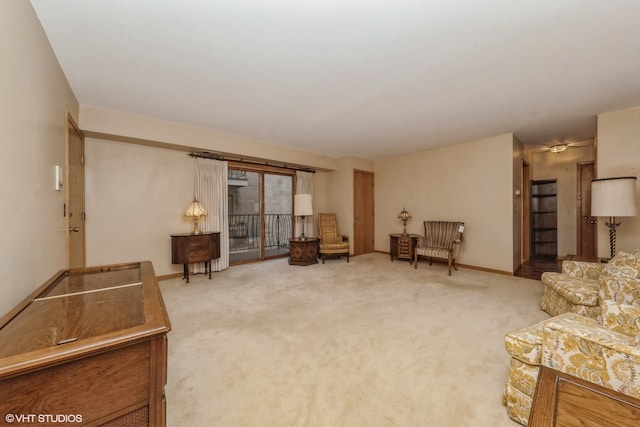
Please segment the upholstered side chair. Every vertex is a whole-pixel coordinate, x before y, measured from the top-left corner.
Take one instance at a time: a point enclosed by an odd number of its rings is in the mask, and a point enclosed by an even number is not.
[[[464,222],[444,221],[424,221],[424,226],[425,234],[418,239],[414,254],[414,265],[417,270],[419,257],[428,257],[431,266],[433,258],[437,258],[447,260],[448,266],[448,274],[450,277],[452,267],[457,271],[456,261],[462,241],[464,228]]]
[[[347,262],[349,262],[349,246],[348,237],[338,234],[336,215],[335,213],[318,213],[319,240],[319,253],[322,258],[323,265],[325,262],[325,257],[330,256],[335,257],[346,256]]]

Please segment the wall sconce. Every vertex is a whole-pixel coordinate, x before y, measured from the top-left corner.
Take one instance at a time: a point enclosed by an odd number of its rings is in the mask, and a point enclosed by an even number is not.
[[[302,227],[301,240],[307,240],[304,233],[305,223],[306,222],[305,217],[313,214],[312,205],[312,194],[295,194],[294,199],[294,215],[302,217]]]
[[[407,236],[408,234],[406,230],[407,221],[412,218],[410,214],[408,213],[404,207],[403,208],[403,209],[398,216],[398,218],[402,220],[403,226],[403,231],[402,236]]]
[[[194,196],[193,202],[189,206],[185,213],[185,217],[186,216],[194,221],[194,229],[191,234],[201,234],[202,232],[199,227],[199,222],[201,218],[207,215],[207,211],[203,207]]]
[[[619,177],[593,180],[591,186],[591,215],[599,217],[609,217],[609,221],[604,224],[609,227],[610,247],[610,256],[615,257],[616,233],[616,229],[621,223],[616,223],[616,217],[637,215],[635,196],[635,191],[636,177]]]

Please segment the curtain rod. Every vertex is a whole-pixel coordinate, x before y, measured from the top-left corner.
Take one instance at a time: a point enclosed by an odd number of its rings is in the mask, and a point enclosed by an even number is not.
[[[236,161],[246,163],[259,165],[279,167],[281,168],[307,172],[311,173],[315,173],[315,170],[307,167],[294,166],[285,164],[280,164],[272,163],[265,161],[254,160],[250,160],[242,158],[237,158],[225,156],[220,154],[203,151],[204,152],[192,152],[187,155],[195,158],[199,158],[215,160],[221,160]]]

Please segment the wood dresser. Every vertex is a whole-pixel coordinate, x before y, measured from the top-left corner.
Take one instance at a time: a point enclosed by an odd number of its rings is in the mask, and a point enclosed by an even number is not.
[[[167,378],[167,335],[171,326],[151,262],[139,262],[60,271],[0,320],[0,419],[17,425],[166,426],[166,405],[164,391]]]
[[[220,257],[220,232],[208,232],[198,234],[188,233],[171,235],[172,243],[172,264],[183,264],[183,277],[189,284],[189,270],[188,265],[191,263],[204,262],[206,270],[211,280],[211,260],[216,259]]]

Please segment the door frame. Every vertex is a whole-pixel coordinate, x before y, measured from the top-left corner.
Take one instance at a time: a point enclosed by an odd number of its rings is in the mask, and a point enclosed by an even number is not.
[[[85,267],[86,263],[86,225],[85,202],[84,146],[85,144],[83,131],[81,131],[70,113],[67,110],[66,117],[66,164],[65,185],[66,189],[64,210],[65,222],[67,266],[69,268]],[[79,227],[80,239],[80,243],[71,238],[71,230],[75,227]],[[72,144],[72,132],[80,139],[80,144]],[[72,208],[78,202],[80,206],[80,212],[72,212]],[[80,164],[72,164],[73,160],[80,158]],[[73,200],[77,196],[80,200]],[[80,152],[76,152],[79,148]],[[75,218],[71,218],[75,214]]]
[[[295,221],[293,221],[294,199],[294,192],[296,185],[296,179],[295,170],[276,166],[258,164],[239,161],[228,160],[228,170],[239,170],[258,174],[259,184],[259,204],[260,246],[259,257],[252,258],[245,260],[230,261],[230,266],[263,261],[276,258],[282,258],[290,256],[286,253],[273,255],[266,255],[265,240],[266,235],[265,230],[265,174],[288,176],[291,178],[291,235],[292,238],[295,234]]]
[[[582,232],[582,223],[583,219],[582,204],[583,193],[582,182],[583,167],[586,165],[592,165],[592,178],[596,179],[596,161],[588,161],[586,162],[579,162],[576,166],[576,177],[577,175],[576,189],[576,255],[584,255],[582,252],[582,241],[583,237]],[[595,223],[596,225],[594,232],[593,243],[595,256],[597,256],[598,250],[598,242],[597,219],[589,215]]]
[[[531,169],[529,164],[527,161],[523,161],[522,168],[522,179],[521,202],[521,263],[527,262],[531,256],[531,209],[530,205],[531,201]]]
[[[353,172],[353,183],[354,187],[353,202],[353,255],[355,256],[376,251],[375,250],[375,193],[374,189],[375,183],[375,175],[373,172],[354,169]],[[361,244],[360,233],[364,233],[360,225],[362,223],[359,219],[358,215],[357,196],[358,192],[363,190],[360,188],[356,188],[356,174],[371,176],[371,182],[370,196],[371,202],[371,230],[367,230],[371,235],[370,247]],[[366,215],[370,215],[368,211]]]

